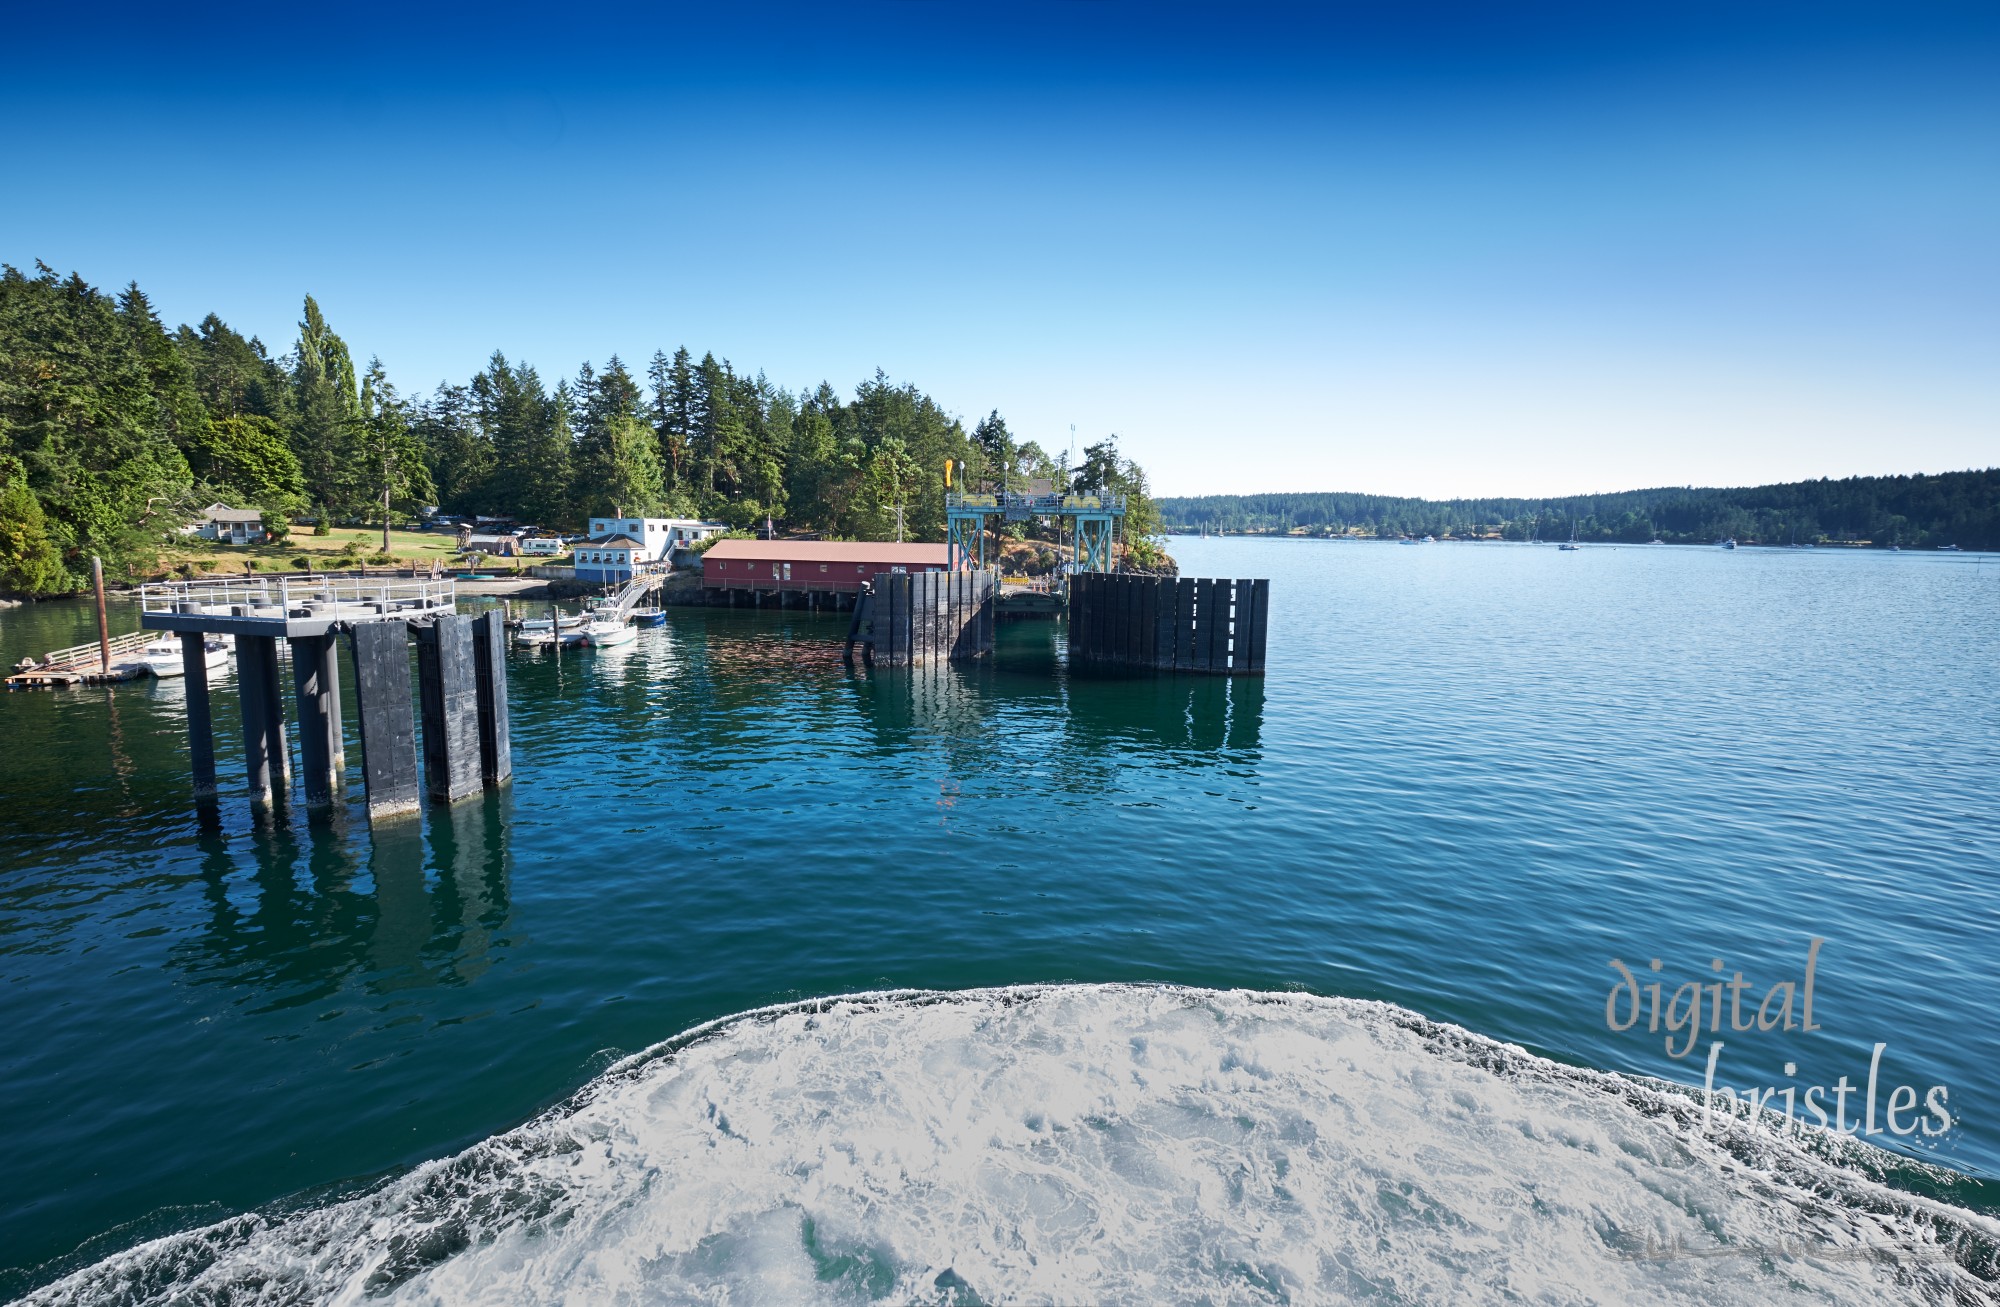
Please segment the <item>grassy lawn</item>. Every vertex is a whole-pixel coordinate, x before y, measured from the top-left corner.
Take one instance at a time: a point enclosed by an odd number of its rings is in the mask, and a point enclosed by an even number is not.
[[[387,558],[381,552],[381,529],[337,528],[325,536],[312,535],[309,528],[295,528],[288,543],[239,546],[197,541],[161,552],[161,567],[172,570],[184,563],[213,564],[207,570],[216,574],[241,573],[249,560],[255,560],[259,571],[294,571],[293,559],[309,557],[315,570],[342,570],[364,565],[381,566],[391,557],[401,565],[428,566],[434,559],[450,566],[457,563],[454,537],[448,534],[392,530]],[[536,563],[562,559],[502,559],[490,557],[480,565],[480,571],[510,573]]]

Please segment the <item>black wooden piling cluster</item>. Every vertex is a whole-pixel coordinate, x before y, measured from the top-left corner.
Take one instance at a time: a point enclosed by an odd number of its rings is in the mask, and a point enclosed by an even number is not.
[[[417,812],[425,789],[434,801],[452,803],[507,782],[511,768],[502,614],[493,611],[476,618],[447,613],[415,625],[399,620],[362,621],[348,627],[355,674],[363,775],[371,821]],[[289,637],[302,784],[308,809],[327,809],[336,802],[345,774],[337,635],[329,632]],[[235,635],[249,793],[254,804],[268,805],[287,790],[288,751],[276,636]],[[203,634],[183,631],[191,760],[196,798],[209,801],[217,794]],[[412,703],[409,648],[414,633],[418,650],[424,786],[419,785],[417,720]]]
[[[1085,573],[1069,579],[1068,641],[1071,660],[1083,664],[1241,676],[1263,675],[1269,580],[1172,578]]]
[[[874,578],[871,591],[861,596],[850,627],[847,656],[858,643],[874,665],[917,666],[975,658],[992,650],[998,575],[993,569],[881,574]]]

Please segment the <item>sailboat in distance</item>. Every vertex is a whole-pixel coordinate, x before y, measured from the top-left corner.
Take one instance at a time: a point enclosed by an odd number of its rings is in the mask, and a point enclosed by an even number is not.
[[[1577,525],[1573,517],[1572,526],[1572,534],[1570,540],[1558,546],[1562,552],[1577,551],[1580,547],[1577,537]]]

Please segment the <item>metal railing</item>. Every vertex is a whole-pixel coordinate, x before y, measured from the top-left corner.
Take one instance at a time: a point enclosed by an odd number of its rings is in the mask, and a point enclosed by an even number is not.
[[[101,660],[101,647],[97,641],[86,644],[52,651],[35,664],[35,670],[79,670],[99,667]],[[113,637],[108,641],[114,664],[120,657],[137,653],[148,644],[161,638],[156,632],[142,630]]]
[[[1015,512],[1031,515],[1058,515],[1082,513],[1105,513],[1122,516],[1126,509],[1126,496],[1110,493],[1029,495],[1020,493],[972,493],[948,492],[946,496],[947,509],[982,510],[993,512]]]
[[[452,578],[325,575],[260,578],[253,577],[146,583],[140,587],[141,614],[195,614],[281,618],[344,610],[388,612],[451,607],[455,602],[455,583]]]

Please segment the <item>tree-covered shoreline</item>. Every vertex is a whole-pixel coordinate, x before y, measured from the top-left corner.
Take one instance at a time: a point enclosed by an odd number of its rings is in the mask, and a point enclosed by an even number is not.
[[[1702,543],[1725,538],[1764,544],[1866,544],[1874,547],[2000,549],[2000,467],[1940,474],[1830,479],[1741,488],[1671,487],[1566,497],[1433,500],[1343,493],[1294,493],[1161,498],[1158,506],[1167,530],[1175,532],[1454,537],[1516,540],[1577,538],[1584,541]]]
[[[947,463],[961,465],[970,484],[1040,476],[1080,491],[1113,490],[1134,500],[1126,531],[1140,553],[1156,550],[1157,526],[1143,472],[1110,437],[1086,448],[1076,468],[1031,441],[1015,441],[996,410],[971,430],[929,396],[878,371],[845,397],[826,382],[795,392],[707,353],[656,351],[639,376],[616,356],[549,384],[535,368],[496,351],[480,374],[412,401],[399,394],[379,357],[364,365],[307,295],[295,342],[282,356],[209,314],[198,326],[168,330],[136,283],[115,297],[38,263],[33,275],[0,264],[0,590],[32,595],[68,593],[83,586],[94,554],[125,578],[149,574],[180,528],[214,500],[260,509],[281,534],[290,522],[385,525],[431,503],[454,515],[487,515],[574,531],[593,515],[669,513],[846,538],[944,539],[943,473]]]

